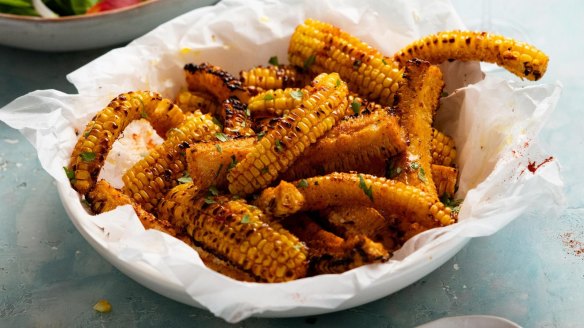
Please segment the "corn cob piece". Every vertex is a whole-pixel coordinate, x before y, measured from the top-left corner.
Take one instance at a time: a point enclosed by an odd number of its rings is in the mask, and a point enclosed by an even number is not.
[[[440,69],[425,62],[417,60],[412,60],[406,64],[403,83],[401,84],[397,94],[397,110],[401,115],[401,123],[405,130],[409,141],[406,151],[392,163],[397,173],[397,167],[402,171],[393,178],[421,189],[437,199],[438,197],[432,177],[430,165],[432,161],[431,149],[433,115],[439,104],[439,100],[444,84]]]
[[[221,114],[223,121],[223,132],[228,136],[234,137],[249,136],[256,135],[252,127],[252,123],[251,119],[248,115],[247,106],[236,97],[230,97],[224,101],[223,100]]]
[[[435,129],[432,129],[432,138],[431,145],[432,163],[434,164],[448,166],[454,166],[457,153],[454,141],[452,138],[446,135]]]
[[[186,76],[186,80],[188,88],[191,91],[205,92],[214,96],[218,103],[221,103],[230,97],[235,96],[241,101],[245,103],[249,102],[250,93],[243,85],[241,81],[219,67],[207,63],[203,63],[198,65],[190,64],[185,65],[184,69]]]
[[[262,90],[266,90],[290,88],[301,88],[310,83],[312,79],[294,66],[285,65],[271,66],[265,67],[259,66],[246,71],[240,71],[240,79],[245,87],[255,87]]]
[[[312,83],[309,93],[300,106],[294,109],[286,116],[271,130],[266,133],[264,137],[255,144],[253,150],[228,173],[229,191],[234,194],[249,194],[268,185],[276,179],[277,175],[287,169],[291,164],[309,145],[313,143],[327,131],[341,118],[345,116],[347,109],[347,86],[336,73],[319,75]],[[305,87],[304,92],[309,92]]]
[[[406,144],[403,131],[399,125],[397,117],[391,115],[382,109],[369,115],[363,115],[340,122],[315,143],[307,147],[303,155],[294,162],[291,167],[279,177],[284,180],[289,181],[335,172],[348,172],[359,168],[377,158],[383,160],[405,150]]]
[[[455,30],[429,35],[408,45],[394,55],[394,60],[401,65],[414,58],[418,58],[438,65],[446,60],[479,61],[494,63],[505,68],[512,73],[522,78],[530,80],[539,80],[547,70],[548,58],[544,53],[533,46],[526,43],[517,41],[503,36],[485,32],[461,31]]]
[[[206,93],[202,92],[195,92],[184,89],[180,90],[175,99],[176,105],[180,107],[183,111],[188,112],[192,112],[198,110],[205,114],[209,113],[215,115],[219,113],[219,109],[220,107],[216,100],[210,95]]]
[[[197,198],[198,190],[191,182],[174,187],[159,205],[159,216],[174,224],[179,230],[184,231],[197,243],[207,251],[254,275],[259,281],[274,282],[281,282],[297,279],[305,276],[307,271],[307,249],[297,238],[277,223],[265,223],[270,219],[257,208],[248,204],[242,199],[233,199],[226,196],[202,197]]]
[[[288,88],[284,89],[269,90],[262,92],[257,95],[250,98],[248,106],[250,112],[253,118],[272,117],[278,117],[286,114],[294,108],[299,106],[306,95],[300,88]]]
[[[458,173],[457,169],[452,167],[440,165],[432,164],[431,168],[434,181],[438,195],[442,196],[445,194],[450,196],[454,195],[456,189]]]
[[[162,197],[173,187],[178,183],[177,179],[184,175],[186,168],[185,153],[190,144],[194,142],[215,139],[215,134],[220,131],[219,126],[214,123],[211,116],[198,111],[189,114],[183,123],[168,132],[167,138],[162,144],[158,145],[144,158],[138,162],[125,173],[122,178],[124,183],[123,192],[131,197],[147,211],[152,212]]]
[[[112,210],[119,206],[128,205],[132,205],[133,208],[145,229],[153,229],[161,231],[174,236],[177,233],[167,220],[159,220],[150,213],[146,211],[129,197],[119,190],[110,185],[106,180],[99,180],[91,191],[87,193],[86,198],[92,211],[97,214],[104,213]]]
[[[329,227],[332,232],[344,238],[349,238],[354,236],[363,235],[374,241],[383,245],[385,249],[391,252],[397,249],[399,245],[396,231],[392,228],[393,223],[385,219],[378,211],[373,208],[365,206],[341,206],[326,209],[320,212],[320,216],[324,218],[326,222],[326,227]]]
[[[388,220],[396,220],[398,229],[402,232],[405,240],[425,230],[454,223],[456,219],[455,215],[437,199],[421,190],[398,181],[366,175],[351,173],[333,173],[325,176],[309,178],[287,184],[281,183],[277,187],[266,188],[253,203],[267,213],[276,215],[275,209],[279,209],[278,216],[290,215],[300,211],[316,211],[325,209],[332,206],[367,206],[375,208]],[[287,202],[294,205],[288,207],[289,213],[282,213],[287,208],[281,205],[282,200],[277,196],[285,194],[277,189],[286,186]]]
[[[352,236],[346,240],[330,232],[325,230],[304,214],[286,219],[283,223],[288,229],[302,240],[308,246],[310,262],[309,274],[313,275],[333,273],[340,273],[368,264],[378,262],[384,262],[389,259],[389,255],[386,249],[380,244],[372,241],[367,237],[362,235]]]
[[[326,23],[307,18],[304,23],[298,26],[292,36],[288,51],[290,64],[302,67],[304,70],[314,74],[319,74],[325,72],[338,72],[341,78],[347,82],[350,89],[365,97],[382,105],[392,105],[394,94],[398,88],[398,82],[401,78],[402,73],[398,65],[393,63],[392,58],[386,57],[365,43],[338,28]]]
[[[214,186],[220,189],[227,189],[227,174],[232,167],[237,163],[244,159],[251,149],[256,138],[241,138],[239,139],[231,139],[224,142],[219,141],[195,143],[186,151],[186,158],[189,175],[192,177],[193,183],[202,190]]]
[[[74,172],[74,177],[71,181],[74,189],[83,194],[89,191],[95,184],[106,157],[115,141],[132,121],[142,118],[146,118],[160,136],[164,136],[169,129],[176,126],[185,119],[181,109],[167,99],[163,99],[158,93],[142,91],[122,94],[115,98],[88,123],[84,131],[80,136],[73,150],[68,169]]]

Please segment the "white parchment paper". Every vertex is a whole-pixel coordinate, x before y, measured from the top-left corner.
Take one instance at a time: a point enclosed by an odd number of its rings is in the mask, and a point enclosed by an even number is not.
[[[460,222],[449,227],[428,231],[413,238],[388,263],[363,267],[338,275],[326,275],[280,284],[258,284],[237,282],[207,269],[192,249],[175,239],[157,231],[145,231],[128,205],[98,216],[90,216],[82,206],[78,195],[71,189],[63,170],[76,141],[75,130],[81,130],[91,117],[118,94],[133,90],[153,90],[172,98],[184,83],[182,68],[186,63],[207,61],[223,67],[232,73],[261,64],[265,65],[271,56],[277,55],[281,62],[285,62],[289,38],[296,26],[309,17],[335,24],[389,55],[415,39],[430,33],[464,27],[448,1],[398,1],[365,3],[361,1],[238,1],[232,0],[190,12],[167,23],[123,48],[113,50],[69,75],[68,79],[77,87],[79,94],[69,95],[53,90],[36,91],[15,100],[0,111],[0,119],[22,132],[35,147],[42,167],[57,180],[60,195],[71,219],[87,240],[105,257],[119,268],[150,288],[188,304],[204,307],[228,321],[235,322],[253,315],[284,316],[327,312],[379,298],[408,285],[403,276],[429,273],[431,260],[441,254],[453,239],[490,235],[517,217],[537,211],[538,215],[552,217],[558,214],[563,199],[559,164],[537,145],[537,135],[553,111],[561,91],[561,84],[545,85],[520,83],[517,79],[506,81],[482,75],[476,63],[453,63],[443,64],[449,96],[444,98],[435,125],[455,138],[459,154],[460,186],[457,196],[465,199],[460,214]]]

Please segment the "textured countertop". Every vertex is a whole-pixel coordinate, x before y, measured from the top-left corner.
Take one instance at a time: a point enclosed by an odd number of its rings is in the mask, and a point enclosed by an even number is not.
[[[582,178],[584,131],[581,110],[584,99],[581,58],[584,46],[575,40],[575,36],[584,34],[584,7],[579,1],[485,1],[469,2],[458,0],[453,2],[469,28],[499,32],[531,42],[549,54],[551,60],[547,75],[541,81],[545,83],[561,81],[565,87],[555,115],[543,132],[543,145],[561,164],[565,183],[566,207],[561,216],[553,219],[536,215],[523,216],[492,236],[474,239],[454,257],[441,267],[416,283],[390,296],[356,308],[320,316],[283,319],[249,319],[235,325],[245,327],[267,327],[328,326],[410,327],[446,316],[476,314],[499,315],[527,327],[584,327],[581,310],[584,306],[584,204]],[[175,302],[146,289],[121,273],[96,253],[77,231],[64,211],[51,178],[42,170],[32,147],[18,132],[0,122],[0,327],[78,327],[186,326],[222,327],[230,325],[210,313]],[[43,53],[0,47],[0,108],[17,97],[36,89],[55,89],[72,93],[75,89],[65,80],[65,75],[110,50],[106,49],[68,53]],[[113,305],[112,313],[100,314],[91,308],[102,297]]]

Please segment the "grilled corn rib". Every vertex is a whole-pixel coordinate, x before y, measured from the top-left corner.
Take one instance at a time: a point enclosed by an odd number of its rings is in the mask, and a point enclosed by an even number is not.
[[[219,141],[195,143],[187,150],[186,155],[187,166],[190,177],[192,177],[194,185],[202,189],[206,189],[212,186],[222,189],[227,189],[227,173],[248,154],[256,138],[241,138],[228,140],[224,142]]]
[[[414,187],[398,181],[366,175],[351,173],[333,173],[325,176],[309,178],[289,183],[282,182],[276,187],[266,188],[253,203],[259,207],[265,212],[280,216],[285,216],[301,211],[312,211],[323,210],[331,206],[369,206],[375,208],[388,220],[396,220],[398,228],[404,235],[405,240],[418,233],[434,227],[448,225],[455,222],[455,217],[452,212],[434,197]],[[285,193],[288,206],[281,206],[283,200],[279,197]],[[286,193],[277,189],[287,188]]]
[[[312,83],[311,89],[303,88],[304,92],[309,92],[299,107],[294,108],[289,114],[281,119],[275,127],[266,133],[264,137],[255,144],[252,151],[228,173],[229,189],[232,194],[249,194],[266,186],[276,179],[277,175],[287,169],[291,164],[309,145],[313,143],[328,130],[341,118],[345,116],[347,108],[347,86],[336,73],[319,75]]]
[[[122,133],[125,128],[134,120],[145,118],[149,121],[159,135],[164,136],[169,129],[176,126],[185,119],[181,109],[167,99],[163,99],[158,93],[142,91],[121,94],[115,98],[88,123],[84,131],[80,136],[73,150],[68,168],[74,172],[74,177],[71,181],[74,189],[83,194],[89,191],[95,184],[106,157],[115,141]]]
[[[537,80],[541,78],[547,69],[548,57],[541,51],[526,43],[517,41],[503,36],[485,32],[460,31],[456,30],[429,35],[408,45],[394,55],[394,60],[403,66],[407,61],[416,58],[428,61],[434,64],[439,64],[447,60],[476,61],[482,61],[494,63],[505,68],[512,73],[522,78],[530,80]]]
[[[432,161],[431,152],[432,127],[434,113],[438,107],[440,95],[444,85],[440,69],[426,62],[418,60],[412,60],[406,64],[404,78],[396,95],[396,106],[401,118],[400,122],[406,131],[409,142],[406,151],[393,162],[396,171],[398,167],[402,170],[394,178],[405,183],[418,187],[437,199],[438,197],[432,178],[430,165]]]
[[[171,224],[167,221],[158,219],[150,213],[146,211],[129,197],[119,190],[110,185],[106,180],[99,180],[91,191],[87,193],[86,198],[93,212],[98,214],[110,211],[119,206],[127,205],[131,205],[145,229],[155,229],[169,234],[173,236],[177,234]]]
[[[373,208],[365,206],[341,206],[328,208],[320,212],[320,216],[324,218],[326,222],[326,227],[329,227],[332,232],[344,238],[349,238],[354,236],[363,235],[374,241],[382,244],[387,251],[391,252],[397,249],[398,245],[396,231],[392,227],[392,223],[385,219],[378,211]]]
[[[255,87],[264,90],[292,88],[301,88],[310,83],[311,79],[294,66],[285,65],[271,66],[265,67],[259,66],[249,70],[240,72],[240,79],[245,87]]]
[[[384,160],[406,149],[406,143],[403,132],[398,122],[398,118],[389,114],[384,110],[380,110],[368,115],[363,115],[342,121],[335,126],[314,144],[310,145],[305,151],[302,156],[295,161],[290,168],[279,177],[284,180],[289,181],[335,172],[346,172],[358,169],[376,159]]]
[[[432,163],[435,164],[447,166],[454,166],[457,153],[454,141],[452,138],[446,135],[435,129],[432,129],[431,153],[432,155]]]
[[[393,97],[398,87],[398,82],[401,78],[402,73],[398,65],[393,63],[392,58],[386,57],[365,43],[332,25],[307,18],[304,23],[298,26],[292,36],[288,51],[290,63],[303,68],[304,70],[314,74],[319,74],[325,72],[338,72],[341,78],[347,82],[350,89],[371,100],[384,105],[393,105]]]
[[[183,111],[188,112],[192,112],[198,110],[205,114],[208,113],[214,114],[219,112],[219,105],[215,99],[210,95],[206,93],[200,92],[196,92],[190,91],[185,89],[180,91],[177,95],[175,101],[176,105],[180,107]]]
[[[202,197],[197,198],[198,190],[191,182],[174,187],[159,205],[159,217],[173,223],[179,230],[184,231],[197,243],[206,250],[221,258],[254,275],[259,281],[274,282],[282,282],[300,278],[305,276],[307,271],[307,249],[296,237],[276,223],[265,223],[270,219],[257,208],[248,204],[242,199],[233,199],[226,196]]]
[[[431,167],[433,179],[435,184],[438,195],[441,196],[445,194],[450,195],[454,195],[456,189],[458,172],[456,168],[440,165],[432,164]]]
[[[310,275],[333,273],[341,273],[363,265],[378,262],[383,262],[389,259],[389,255],[386,249],[380,244],[372,241],[365,236],[361,235],[352,236],[346,239],[344,239],[330,232],[325,230],[304,214],[286,219],[282,224],[286,227],[308,246],[310,262]]]
[[[184,67],[188,89],[191,91],[206,92],[214,96],[218,103],[221,103],[233,95],[243,102],[248,103],[250,95],[248,90],[243,85],[241,81],[219,67],[206,63],[202,63],[198,65],[186,64]]]
[[[144,158],[132,166],[122,177],[124,183],[123,192],[131,197],[146,210],[150,212],[155,209],[161,198],[173,187],[179,182],[175,181],[182,176],[186,170],[185,153],[191,142],[215,139],[215,134],[220,131],[219,126],[214,123],[212,117],[208,114],[203,114],[199,111],[188,114],[184,122],[168,132],[167,138],[162,144],[158,145]]]
[[[288,113],[291,110],[300,105],[305,94],[300,88],[288,88],[284,89],[268,90],[260,93],[250,98],[248,107],[251,114],[254,118],[271,117],[278,117]]]
[[[236,97],[230,97],[224,101],[223,100],[221,113],[223,120],[223,131],[226,135],[234,137],[247,136],[252,136],[256,134],[252,128],[252,123],[251,119],[248,115],[247,106]]]

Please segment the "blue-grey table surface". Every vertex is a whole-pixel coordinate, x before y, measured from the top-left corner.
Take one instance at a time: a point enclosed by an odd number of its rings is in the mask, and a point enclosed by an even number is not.
[[[455,0],[454,4],[468,27],[501,32],[525,39],[547,52],[551,59],[548,72],[541,82],[550,83],[560,80],[565,87],[556,112],[542,134],[543,146],[560,161],[565,182],[566,205],[560,217],[549,218],[525,214],[491,237],[475,238],[446,264],[414,284],[390,296],[356,308],[320,316],[280,319],[251,318],[235,325],[245,327],[326,327],[330,326],[409,327],[447,316],[477,314],[502,316],[527,327],[584,327],[584,256],[581,252],[584,240],[583,158],[584,126],[581,111],[584,101],[584,83],[581,57],[584,52],[581,37],[584,33],[584,5],[578,1],[471,1]],[[225,327],[231,325],[207,312],[181,304],[154,293],[125,276],[97,254],[76,230],[62,207],[52,180],[42,169],[32,147],[19,133],[0,122],[0,327],[105,327],[188,326]],[[38,89],[56,89],[71,93],[76,91],[65,79],[66,74],[110,50],[110,48],[68,53],[41,53],[0,46],[0,108],[19,96]],[[114,307],[111,313],[101,314],[91,308],[99,298],[107,298]]]

